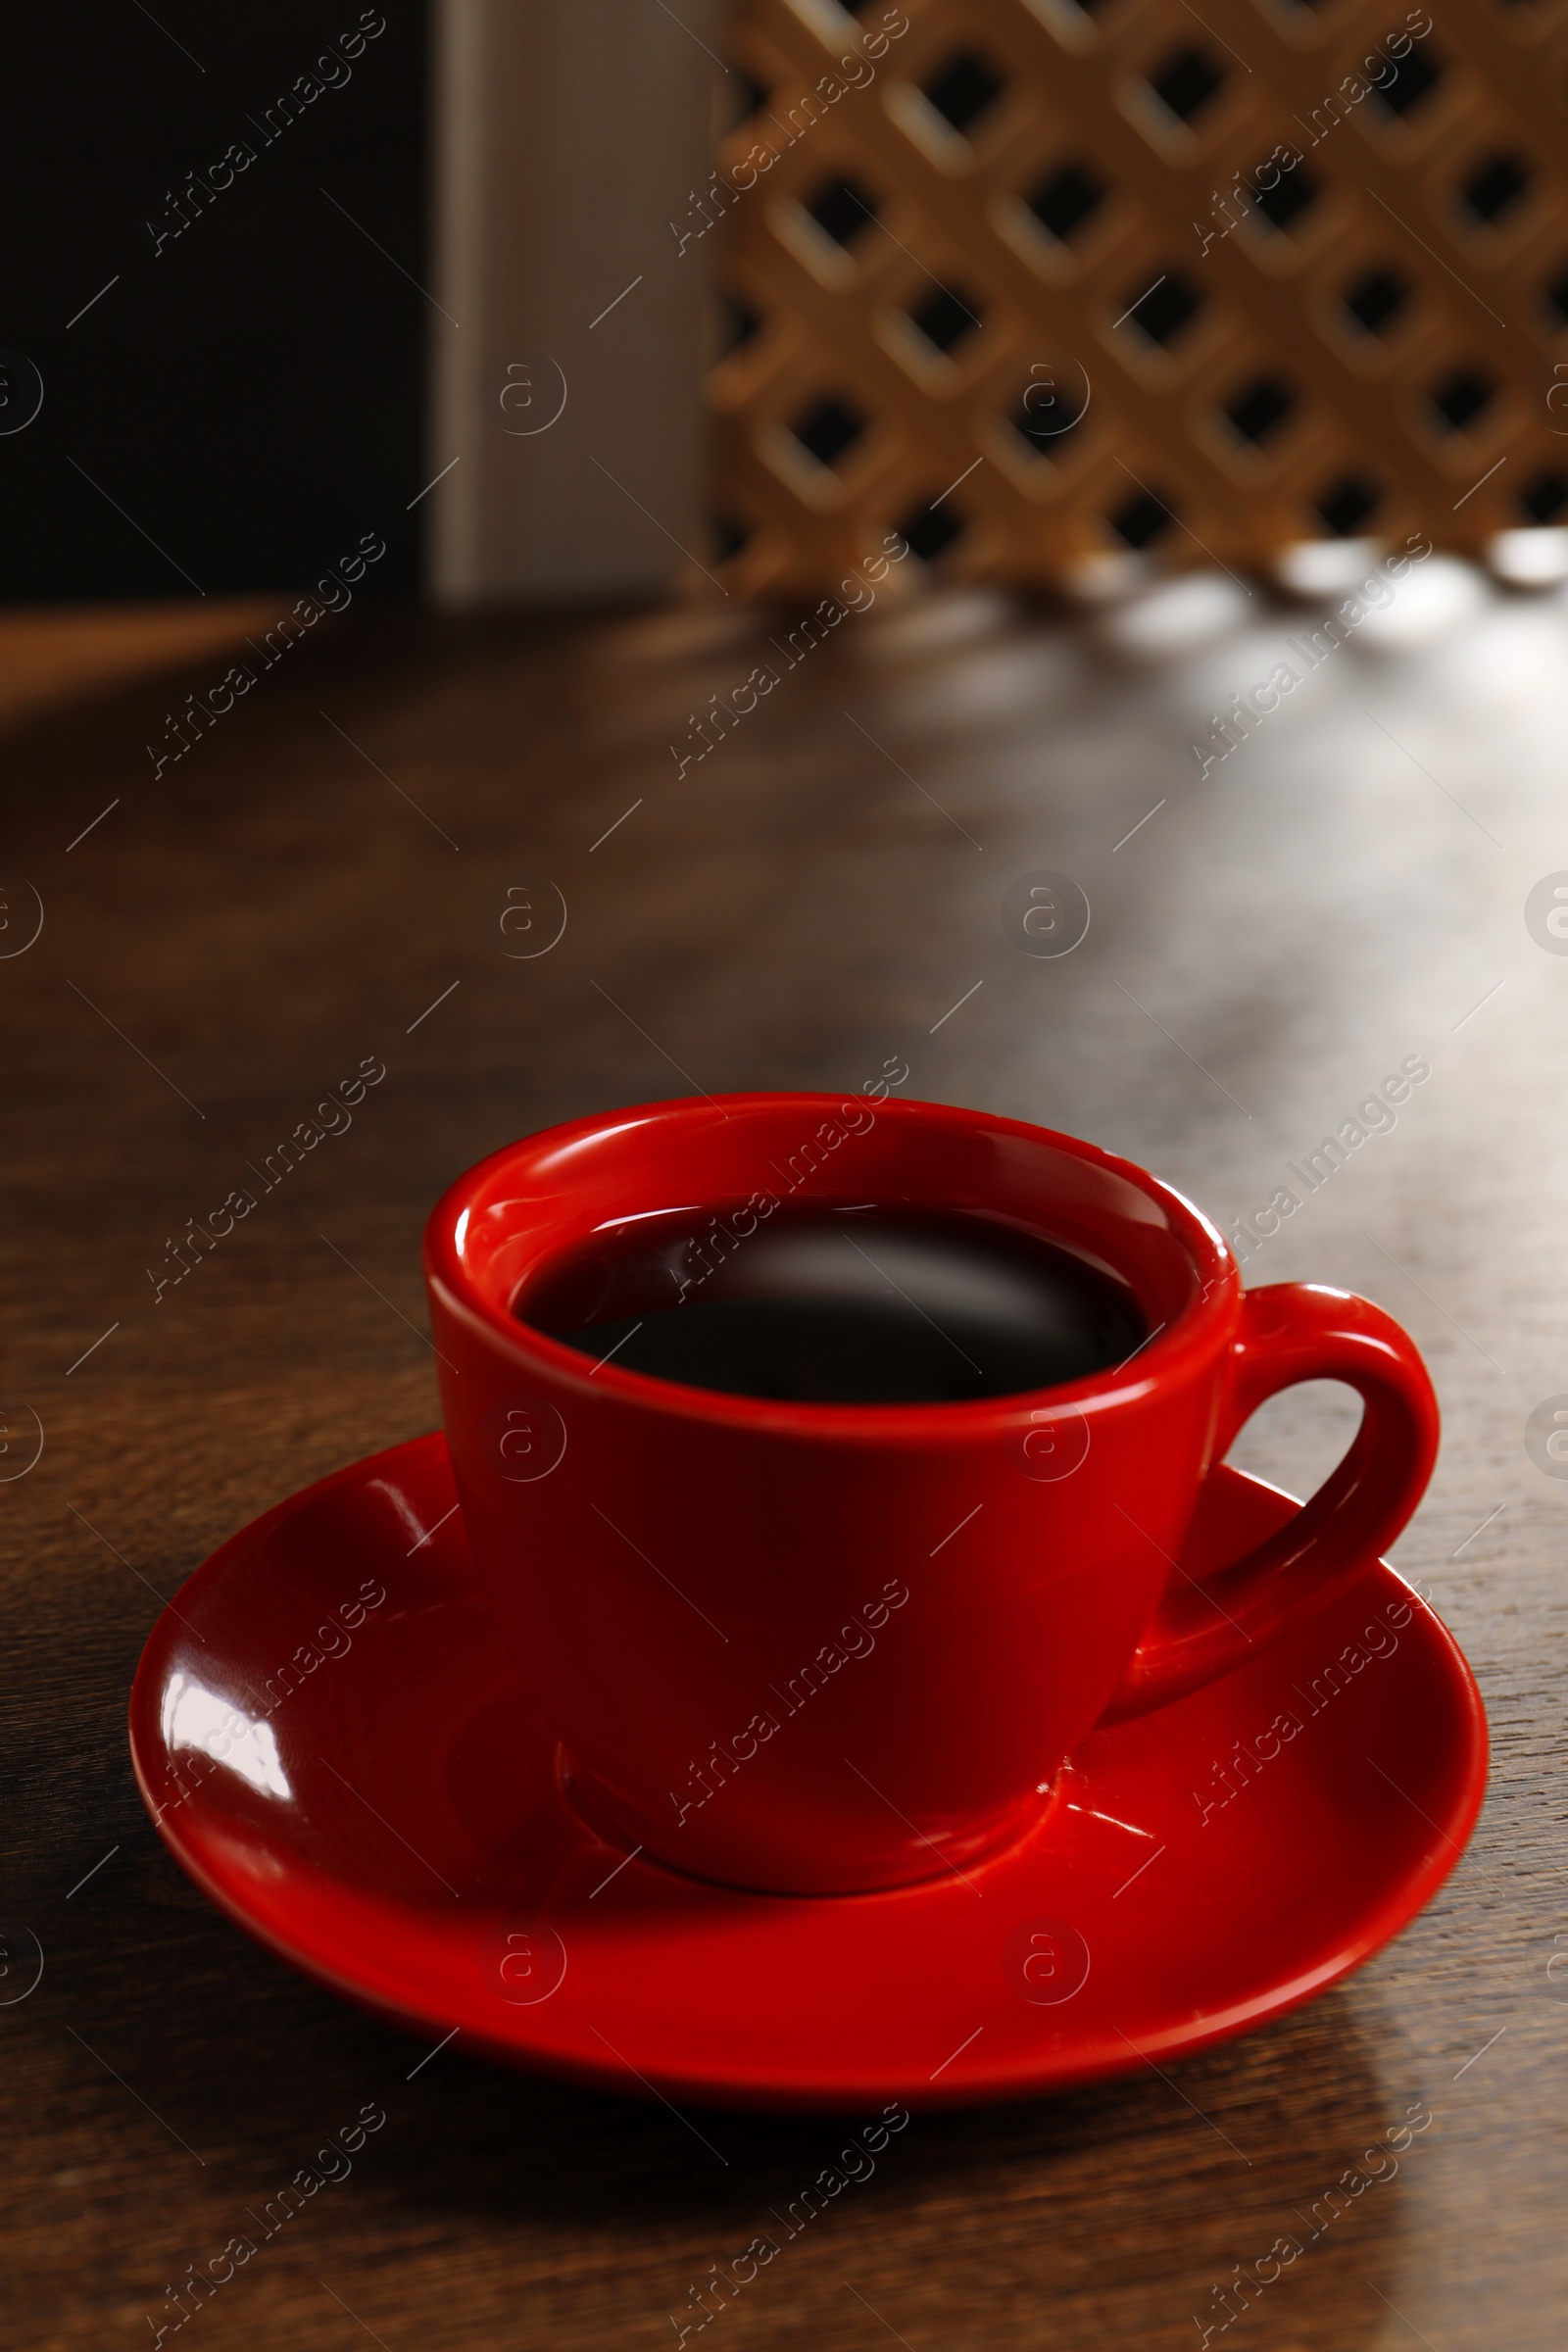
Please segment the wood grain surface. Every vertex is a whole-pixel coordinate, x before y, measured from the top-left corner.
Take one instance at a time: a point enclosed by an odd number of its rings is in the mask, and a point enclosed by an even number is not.
[[[877,2167],[696,2338],[716,2347],[1178,2347],[1211,2340],[1287,2351],[1556,2352],[1568,2289],[1562,2116],[1568,1903],[1562,1836],[1564,1489],[1526,1453],[1526,1416],[1568,1384],[1562,1171],[1568,1154],[1568,962],[1526,928],[1527,894],[1568,862],[1560,750],[1568,717],[1568,613],[1560,601],[1510,601],[1435,557],[1205,775],[1189,742],[1316,616],[1205,575],[1085,615],[1029,611],[975,593],[863,611],[785,670],[790,614],[664,612],[568,620],[352,618],[300,646],[153,783],[165,713],[222,674],[220,653],[33,718],[6,739],[9,941],[37,891],[43,931],[2,960],[6,1463],[43,1453],[2,1487],[6,1977],[0,1979],[0,2163],[6,2341],[24,2352],[141,2346],[172,2314],[165,2296],[369,2100],[388,2120],[339,2180],[180,2330],[191,2345],[584,2348],[668,2345],[690,2290],[835,2155],[858,2118],[709,2118],[724,2166],[667,2110],[542,2082],[415,2045],[262,1953],[186,1884],[148,1827],[125,1756],[126,1688],[160,1604],[226,1534],[311,1478],[437,1419],[416,1254],[424,1209],[452,1175],[502,1141],[554,1120],[697,1088],[857,1086],[897,1053],[916,1093],[1071,1129],[1147,1162],[1227,1221],[1257,1208],[1405,1055],[1432,1075],[1249,1259],[1250,1282],[1308,1276],[1365,1291],[1406,1323],[1428,1354],[1446,1417],[1437,1480],[1396,1555],[1455,1628],[1481,1677],[1494,1737],[1494,1785],[1473,1848],[1428,1911],[1355,1980],[1270,2029],[1184,2063],[1059,2099],[914,2121]],[[148,1271],[363,1055],[389,1071],[353,1120],[159,1303]],[[1433,2128],[1224,2332],[1216,2294],[1419,2100]],[[1314,1389],[1267,1409],[1236,1457],[1301,1489],[1344,1442],[1343,1395]],[[1091,935],[1059,962],[1018,953],[1000,920],[1008,882],[1037,867],[1069,871],[1091,898]],[[506,954],[508,890],[554,883],[570,910],[560,946],[532,961]],[[779,685],[681,774],[693,718],[767,660]]]

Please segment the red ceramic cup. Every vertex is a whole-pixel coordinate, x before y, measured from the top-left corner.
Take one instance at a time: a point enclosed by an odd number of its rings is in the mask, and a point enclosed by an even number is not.
[[[1244,1296],[1236,1263],[1208,1219],[1147,1172],[1070,1137],[950,1105],[798,1094],[669,1102],[568,1124],[507,1147],[459,1179],[429,1218],[425,1262],[447,1432],[465,1519],[501,1637],[533,1704],[561,1738],[568,1783],[589,1817],[671,1866],[710,1879],[773,1892],[831,1893],[899,1886],[964,1864],[1021,1832],[1039,1812],[1061,1761],[1096,1725],[1159,1706],[1257,1654],[1345,1589],[1401,1530],[1425,1488],[1437,1447],[1437,1401],[1414,1345],[1379,1307],[1342,1291],[1286,1283]],[[511,1301],[552,1259],[625,1222],[664,1211],[737,1212],[758,1194],[778,1198],[798,1170],[798,1204],[866,1203],[960,1214],[1064,1245],[1129,1283],[1154,1335],[1122,1366],[1045,1391],[955,1403],[872,1405],[777,1402],[698,1390],[592,1359],[516,1320]],[[1361,1429],[1337,1470],[1276,1537],[1199,1590],[1178,1566],[1202,1481],[1259,1403],[1292,1383],[1343,1380],[1364,1399]]]

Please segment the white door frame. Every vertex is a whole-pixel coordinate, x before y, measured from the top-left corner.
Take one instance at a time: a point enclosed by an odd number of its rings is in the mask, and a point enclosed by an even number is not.
[[[709,246],[671,233],[710,170],[715,86],[724,72],[715,54],[717,0],[436,0],[432,28],[434,274],[429,366],[430,587],[445,606],[660,594],[683,570],[699,525],[703,429],[700,373]]]

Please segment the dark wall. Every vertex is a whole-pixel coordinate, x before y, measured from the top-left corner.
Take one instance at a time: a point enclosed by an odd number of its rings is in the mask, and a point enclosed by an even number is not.
[[[0,111],[0,598],[12,601],[211,593],[305,583],[372,532],[389,550],[363,582],[365,593],[406,595],[416,589],[422,507],[405,511],[423,485],[422,386],[430,270],[425,250],[426,11],[409,0],[270,0],[267,6],[197,7],[194,0],[152,0],[156,22],[133,0],[83,0],[10,12]],[[33,407],[36,382],[43,404],[24,430],[4,429]]]

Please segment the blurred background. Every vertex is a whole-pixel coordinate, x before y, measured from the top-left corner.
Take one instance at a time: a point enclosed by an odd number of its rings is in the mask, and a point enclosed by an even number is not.
[[[1353,1980],[1255,2035],[1064,2100],[940,2119],[728,2323],[748,2346],[1190,2346],[1198,2313],[1418,2098],[1439,2122],[1248,2325],[1276,2352],[1559,2352],[1568,2278],[1561,2220],[1563,1466],[1526,1434],[1568,1408],[1561,1171],[1568,1159],[1563,742],[1568,734],[1568,0],[451,0],[216,11],[185,0],[87,0],[11,24],[0,165],[15,220],[0,274],[0,1046],[8,1078],[1,1379],[43,1433],[35,1468],[0,1482],[8,1899],[48,1954],[42,1984],[3,2017],[0,2233],[22,2352],[130,2342],[175,2279],[374,2087],[397,2117],[378,2155],[244,2286],[251,2344],[651,2345],[703,2273],[832,2151],[813,2119],[749,2118],[723,2179],[674,2117],[444,2055],[412,2080],[405,2039],[255,1949],[186,1884],[149,1827],[124,1755],[123,1695],[163,1600],[233,1531],[318,1475],[437,1423],[416,1250],[428,1203],[470,1161],[552,1122],[694,1090],[861,1087],[895,1055],[917,1095],[1068,1129],[1155,1168],[1233,1236],[1249,1284],[1312,1279],[1372,1296],[1416,1337],[1446,1416],[1436,1481],[1396,1554],[1464,1643],[1492,1717],[1494,1777],[1478,1837],[1429,1910]],[[363,1115],[159,1304],[155,1281],[203,1214],[368,1052],[388,1069]],[[1267,1406],[1234,1458],[1304,1494],[1343,1448],[1352,1408],[1320,1384]],[[1008,914],[1043,877],[1085,921],[1042,941]],[[1355,1108],[1412,1061],[1430,1072],[1370,1135]],[[1296,1172],[1336,1134],[1345,1163],[1309,1192]]]
[[[417,530],[405,514],[422,449],[424,308],[418,289],[429,210],[426,76],[428,28],[419,10],[363,15],[287,1],[261,14],[92,3],[66,16],[36,10],[10,29],[4,170],[9,215],[33,226],[8,242],[0,321],[6,378],[0,432],[6,524],[0,555],[0,594],[13,603],[198,597],[304,583],[374,522],[389,539],[384,594],[416,595],[421,571]]]
[[[95,1],[67,21],[40,11],[16,30],[4,167],[15,207],[48,227],[7,255],[0,387],[1,595],[12,605],[218,596],[305,584],[368,530],[387,543],[367,595],[459,606],[667,593],[733,599],[827,587],[897,530],[919,578],[1103,591],[1149,563],[1269,570],[1302,541],[1408,536],[1479,555],[1568,509],[1568,202],[1561,158],[1568,22],[1556,0],[1457,0],[1442,17],[1355,0],[599,0],[567,11],[483,0],[356,11],[286,0],[259,21]],[[1503,565],[1549,566],[1557,550],[1503,545]]]

